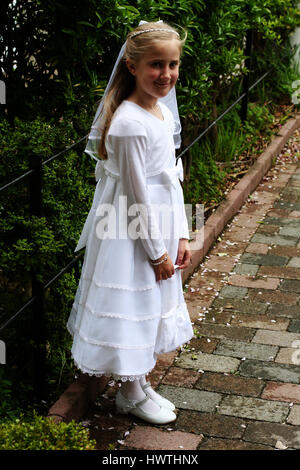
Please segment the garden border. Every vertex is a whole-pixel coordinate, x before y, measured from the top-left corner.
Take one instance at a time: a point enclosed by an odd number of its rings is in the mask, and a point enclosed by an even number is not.
[[[228,194],[226,198],[215,211],[207,220],[203,228],[196,234],[196,238],[190,242],[193,264],[183,272],[183,283],[187,280],[199,266],[219,235],[224,229],[227,224],[236,214],[243,205],[249,195],[258,185],[271,167],[273,158],[279,154],[291,136],[300,125],[300,113],[296,113],[295,117],[289,119],[272,140],[265,151],[261,154],[245,175]],[[89,406],[105,388],[110,379],[107,377],[91,377],[85,374],[81,374],[62,394],[59,398],[48,411],[48,417],[55,419],[56,422],[65,421],[78,420],[83,417],[87,411]]]

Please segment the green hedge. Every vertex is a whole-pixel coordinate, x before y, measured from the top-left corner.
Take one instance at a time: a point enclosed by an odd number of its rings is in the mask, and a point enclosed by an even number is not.
[[[0,450],[96,450],[96,441],[89,438],[89,431],[81,424],[72,421],[68,423],[61,422],[57,424],[50,418],[39,416],[35,412],[34,415],[30,420],[21,416],[12,421],[5,421],[0,424]]]
[[[0,230],[2,234],[0,242],[0,298],[3,309],[0,313],[0,323],[13,315],[31,296],[31,269],[39,270],[41,283],[45,284],[61,270],[74,256],[74,249],[85,219],[89,210],[95,186],[94,165],[90,158],[83,153],[83,144],[77,148],[59,157],[43,167],[43,202],[44,216],[40,219],[29,216],[28,180],[23,180],[1,193],[0,214]],[[15,118],[15,128],[11,128],[5,120],[0,121],[0,144],[4,164],[0,164],[0,175],[2,183],[10,180],[28,170],[28,153],[33,153],[43,161],[75,142],[81,137],[74,129],[70,121],[64,120],[58,123],[39,118],[31,122],[25,122]],[[56,281],[46,292],[47,372],[48,377],[56,391],[64,375],[70,342],[70,336],[66,329],[66,322],[77,286],[76,270],[75,266]],[[5,373],[3,379],[10,380],[14,385],[12,397],[20,396],[20,400],[31,395],[33,366],[32,359],[32,329],[33,331],[30,306],[2,332],[1,339],[5,341],[7,350],[7,366],[2,366]],[[81,271],[79,262],[77,272]],[[0,413],[5,411],[0,406]]]

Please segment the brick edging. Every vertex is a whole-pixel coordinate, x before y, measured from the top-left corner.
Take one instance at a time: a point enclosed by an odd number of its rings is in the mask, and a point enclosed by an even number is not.
[[[198,267],[213,244],[226,225],[236,214],[243,205],[249,195],[258,185],[271,167],[273,158],[279,154],[288,140],[297,128],[300,127],[300,113],[297,113],[295,117],[288,120],[271,142],[267,148],[258,158],[245,175],[228,194],[226,199],[222,202],[213,214],[209,217],[201,230],[196,235],[195,239],[190,242],[193,264],[188,268],[184,270],[182,278],[184,283],[189,278]]]
[[[288,120],[277,135],[272,140],[268,147],[259,157],[253,165],[220,205],[213,214],[209,217],[201,231],[197,234],[195,239],[190,244],[192,252],[193,264],[183,272],[182,278],[184,282],[190,277],[200,264],[211,247],[228,222],[230,221],[242,206],[249,195],[258,185],[271,166],[273,158],[278,155],[292,134],[300,125],[300,112],[296,117]],[[84,416],[90,404],[105,388],[110,379],[106,377],[90,377],[85,374],[81,374],[78,379],[70,385],[49,410],[48,417],[53,418],[56,422],[65,421],[78,420]]]
[[[62,421],[69,422],[74,419],[76,421],[80,420],[85,414],[89,406],[105,388],[110,379],[104,376],[99,378],[95,376],[91,377],[86,374],[80,374],[79,378],[72,383],[62,394],[59,398],[48,411],[48,417],[53,419],[57,423]]]

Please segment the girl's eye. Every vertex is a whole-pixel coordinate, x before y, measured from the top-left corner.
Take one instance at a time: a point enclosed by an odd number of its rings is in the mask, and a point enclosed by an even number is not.
[[[152,63],[152,66],[155,67],[159,68],[163,66],[164,65],[160,62],[156,62]],[[173,69],[177,67],[178,66],[178,62],[171,62],[170,64],[170,68]]]

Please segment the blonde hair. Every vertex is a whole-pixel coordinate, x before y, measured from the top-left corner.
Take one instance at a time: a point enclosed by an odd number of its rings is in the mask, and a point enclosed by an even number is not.
[[[187,34],[185,33],[182,39],[177,30],[173,27],[166,23],[162,22],[160,23],[147,23],[139,26],[127,35],[126,46],[124,55],[118,66],[113,82],[103,104],[101,128],[102,132],[98,153],[101,158],[106,159],[107,157],[105,145],[105,139],[113,117],[114,113],[123,100],[130,96],[135,87],[135,78],[129,71],[126,64],[126,59],[129,59],[136,63],[149,51],[157,44],[163,40],[168,40],[175,39],[179,41],[180,53],[185,42]],[[144,32],[135,35],[140,31]]]

